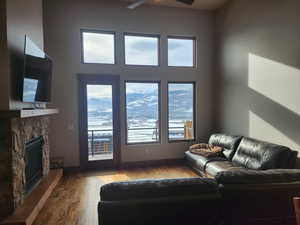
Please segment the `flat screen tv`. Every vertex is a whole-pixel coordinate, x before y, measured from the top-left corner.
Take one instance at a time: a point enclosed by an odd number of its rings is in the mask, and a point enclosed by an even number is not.
[[[51,98],[51,91],[52,69],[52,61],[48,55],[46,54],[35,44],[25,35],[24,59],[24,66],[22,80],[22,88],[21,97],[23,102],[29,102],[33,103],[44,102],[50,102]]]

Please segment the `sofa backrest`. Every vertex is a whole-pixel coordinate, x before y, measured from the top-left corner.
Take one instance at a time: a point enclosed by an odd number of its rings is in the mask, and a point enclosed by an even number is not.
[[[243,137],[232,159],[232,162],[237,165],[245,167],[249,169],[255,169],[264,170],[269,169],[288,168],[292,168],[294,166],[290,164],[294,162],[293,158],[296,158],[296,154],[287,147],[257,140],[251,138]]]
[[[271,169],[269,170],[245,170],[225,171],[219,172],[215,177],[218,184],[226,185],[247,185],[246,187],[250,185],[254,185],[256,184],[262,187],[267,184],[278,184],[278,186],[282,185],[288,187],[288,184],[294,185],[293,182],[298,182],[297,184],[300,188],[300,169]]]
[[[242,138],[242,136],[229,135],[223,134],[219,133],[221,134],[213,134],[210,136],[209,143],[210,144],[221,147],[224,149],[223,153],[225,157],[229,160],[231,160]]]
[[[196,195],[200,193],[207,195],[213,195],[218,194],[218,185],[214,179],[206,178],[179,178],[175,179],[146,179],[130,181],[120,182],[115,182],[107,184],[102,186],[100,192],[101,200],[106,201],[119,201],[139,199],[160,198],[173,196],[180,197],[187,196]]]

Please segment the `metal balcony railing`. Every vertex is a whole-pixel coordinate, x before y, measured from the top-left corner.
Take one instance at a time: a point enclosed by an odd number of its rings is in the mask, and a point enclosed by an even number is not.
[[[112,148],[113,146],[113,140],[112,129],[100,129],[102,130],[96,129],[98,130],[88,130],[88,145],[89,155],[92,156],[106,154],[111,154],[113,150]]]
[[[92,156],[104,154],[111,154],[113,150],[113,129],[96,129],[94,130],[88,130],[88,143],[89,155]],[[135,127],[137,128],[128,128],[128,139],[131,143],[140,142],[153,142],[159,140],[159,129],[157,128]],[[184,137],[184,127],[169,127],[169,135],[172,135],[177,138]]]

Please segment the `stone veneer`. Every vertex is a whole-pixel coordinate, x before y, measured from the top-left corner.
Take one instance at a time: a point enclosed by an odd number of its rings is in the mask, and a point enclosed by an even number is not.
[[[43,176],[48,174],[50,165],[49,154],[49,140],[48,136],[49,126],[49,117],[33,117],[22,119],[18,118],[4,119],[0,120],[0,193],[0,220],[11,213],[22,204],[25,197],[25,181],[26,183],[25,174],[25,144],[30,140],[39,136],[43,136],[45,143],[43,147]]]

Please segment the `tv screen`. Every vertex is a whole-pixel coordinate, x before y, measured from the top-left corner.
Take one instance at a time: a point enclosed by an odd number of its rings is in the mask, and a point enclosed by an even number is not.
[[[52,60],[36,45],[26,36],[25,38],[24,63],[23,81],[22,102],[49,102],[51,99],[51,89],[52,67]]]

